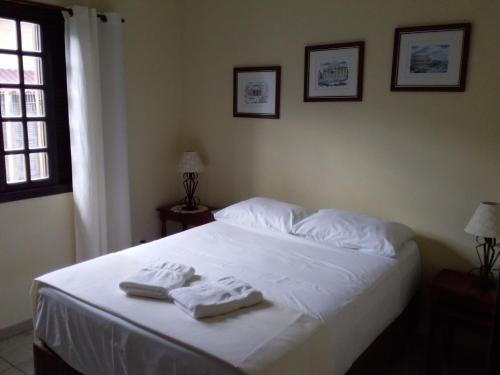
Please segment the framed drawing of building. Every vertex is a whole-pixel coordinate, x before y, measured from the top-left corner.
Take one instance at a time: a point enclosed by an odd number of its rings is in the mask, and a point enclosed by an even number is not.
[[[305,51],[304,92],[304,102],[321,101],[362,101],[363,81],[364,49],[364,42],[353,42],[351,43],[346,43],[306,46]]]
[[[395,32],[391,86],[391,91],[465,91],[471,23],[397,28]]]
[[[281,66],[271,66],[267,67],[238,67],[233,69],[233,117],[247,117],[260,118],[279,119],[280,115],[280,90],[281,70]]]

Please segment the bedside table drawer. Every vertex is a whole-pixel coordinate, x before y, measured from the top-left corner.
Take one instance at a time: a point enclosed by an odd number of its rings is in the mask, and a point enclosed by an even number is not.
[[[432,291],[431,296],[431,302],[433,306],[450,309],[464,310],[480,314],[490,315],[493,316],[495,305],[495,297],[493,292],[491,296],[483,291],[479,292],[483,294],[478,295],[475,291],[469,292],[465,290],[459,292],[457,291],[435,287]]]
[[[491,338],[491,333],[495,324],[495,314],[496,290],[481,289],[478,277],[466,273],[449,270],[442,270],[433,280],[430,285],[430,330],[428,339],[427,374],[442,374],[443,364],[447,369],[447,363],[458,353],[454,353],[458,346],[456,341],[465,334],[477,334],[478,342],[473,344],[475,348],[487,348]]]
[[[492,314],[495,310],[496,294],[496,290],[486,290],[481,288],[478,277],[464,273],[448,270],[442,270],[439,274],[431,283],[431,301],[433,306],[440,306],[462,310],[488,314]]]
[[[490,312],[480,312],[451,305],[437,305],[431,307],[431,318],[446,321],[447,324],[452,324],[457,327],[465,327],[472,330],[487,333],[491,332],[495,324],[495,316]]]

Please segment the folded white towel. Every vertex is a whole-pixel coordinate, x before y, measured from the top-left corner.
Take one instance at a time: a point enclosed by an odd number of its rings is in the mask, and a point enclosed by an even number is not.
[[[182,287],[188,280],[194,276],[195,272],[194,268],[185,265],[167,262],[162,263],[147,265],[137,272],[133,274],[119,284],[119,287],[129,295],[140,296],[161,299],[168,299],[168,292],[175,288]]]
[[[196,319],[224,314],[241,308],[250,306],[261,302],[263,298],[262,293],[246,283],[233,277],[225,277],[216,281],[210,282],[205,282],[189,287],[182,287],[170,291],[169,296],[179,308],[191,316]]]

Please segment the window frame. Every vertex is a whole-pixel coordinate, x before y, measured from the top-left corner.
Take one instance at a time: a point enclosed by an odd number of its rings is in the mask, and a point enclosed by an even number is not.
[[[72,192],[71,158],[69,128],[65,54],[64,23],[62,12],[58,10],[7,2],[0,2],[0,18],[16,20],[18,45],[17,50],[10,50],[0,49],[0,53],[5,53],[19,57],[19,84],[0,84],[2,88],[13,88],[20,89],[21,95],[22,117],[4,119],[0,112],[0,127],[4,121],[18,121],[23,123],[24,151],[4,151],[3,132],[0,128],[0,203],[49,195]],[[29,149],[27,121],[36,121],[40,118],[26,116],[26,100],[25,89],[43,89],[44,94],[45,114],[42,121],[46,122],[46,131],[47,147],[41,150]],[[20,22],[29,22],[39,24],[41,29],[41,52],[23,52],[21,46]],[[5,156],[11,154],[24,154],[27,181],[14,184],[7,184],[5,162]],[[42,58],[43,70],[43,85],[24,84],[23,61],[22,56],[34,56]],[[29,155],[38,152],[48,152],[49,179],[31,181]]]

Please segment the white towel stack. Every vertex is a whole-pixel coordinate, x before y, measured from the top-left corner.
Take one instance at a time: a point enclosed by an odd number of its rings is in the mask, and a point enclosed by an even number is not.
[[[225,277],[212,282],[205,282],[189,287],[183,287],[171,290],[169,294],[170,297],[178,307],[189,315],[196,319],[224,314],[228,313],[241,308],[250,306],[261,302],[263,298],[262,293],[246,283],[233,277]]]
[[[129,277],[120,283],[119,287],[129,295],[139,296],[160,299],[168,299],[168,293],[173,289],[181,287],[190,279],[195,275],[195,268],[180,264],[167,262],[163,262],[145,266],[140,270]]]

